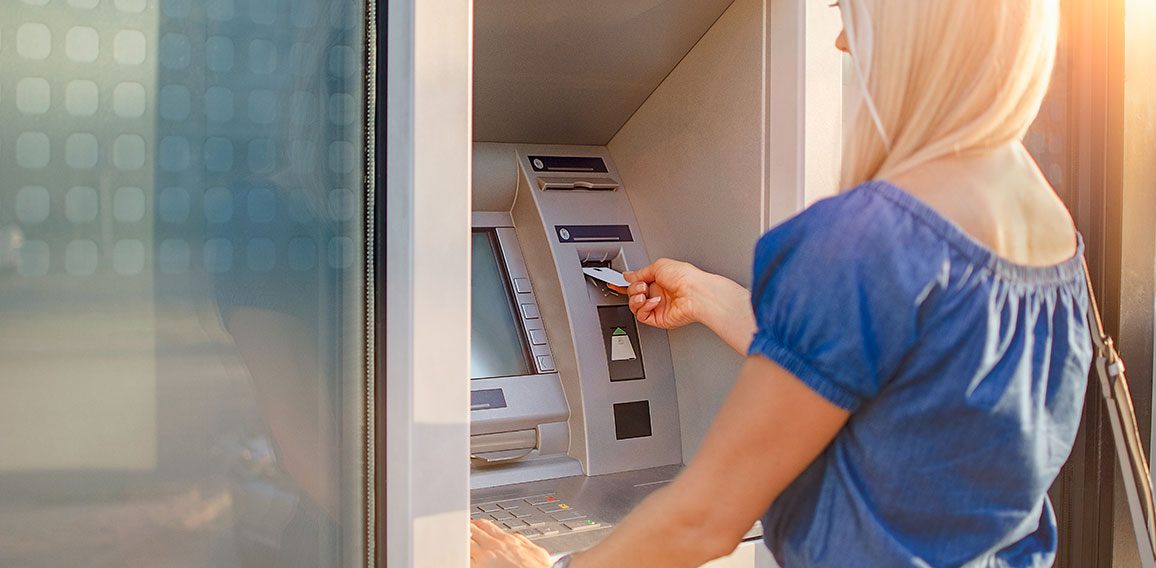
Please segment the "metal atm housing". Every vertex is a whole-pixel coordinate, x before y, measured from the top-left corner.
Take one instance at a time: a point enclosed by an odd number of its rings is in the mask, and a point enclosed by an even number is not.
[[[522,530],[556,551],[589,545],[624,516],[655,485],[670,480],[683,463],[677,396],[667,332],[637,323],[623,296],[583,272],[585,268],[608,267],[620,271],[640,268],[650,262],[625,187],[604,147],[475,144],[475,178],[487,176],[485,169],[516,172],[516,182],[483,198],[498,201],[510,210],[473,212],[474,247],[484,247],[488,239],[501,254],[508,307],[521,327],[518,339],[528,348],[529,372],[519,376],[472,378],[471,441],[474,516],[511,524],[511,530],[533,521]],[[501,303],[495,295],[480,296],[488,271],[475,248],[474,313],[494,308],[489,302]],[[550,497],[567,508],[548,517],[525,498]],[[491,349],[496,330],[474,326],[475,349]],[[507,517],[524,511],[530,510],[540,518]],[[608,493],[620,496],[610,507],[602,501]],[[486,511],[488,500],[495,507],[518,506],[510,510]],[[601,489],[591,490],[587,481],[598,476]],[[588,523],[569,530],[566,519]]]
[[[569,405],[569,444],[560,446],[582,465],[583,474],[598,475],[682,463],[677,397],[666,332],[637,323],[627,307],[626,298],[584,274],[583,268],[605,266],[621,271],[640,268],[650,261],[623,185],[604,149],[587,147],[505,146],[510,161],[516,161],[519,178],[510,218],[516,228],[497,228],[500,239],[512,232],[519,242],[503,245],[511,272],[517,313],[522,317],[540,371],[560,378]],[[474,409],[471,414],[476,434],[486,434],[502,410]],[[558,446],[551,437],[552,432],[537,425],[548,456]],[[475,227],[494,224],[482,213],[475,213]],[[499,388],[516,392],[527,387],[510,383]],[[532,403],[541,406],[551,403],[540,397]],[[486,149],[502,154],[502,145]],[[501,213],[492,213],[488,218],[501,218]]]

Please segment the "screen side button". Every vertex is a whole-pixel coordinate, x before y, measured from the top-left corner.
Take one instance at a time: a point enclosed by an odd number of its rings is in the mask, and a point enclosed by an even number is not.
[[[551,355],[542,355],[537,357],[537,361],[539,370],[543,372],[554,371],[556,370],[554,361]]]
[[[520,294],[525,293],[531,293],[532,289],[530,281],[528,278],[514,278],[514,287],[516,292]]]
[[[524,319],[538,319],[540,316],[538,308],[536,304],[532,303],[521,303],[521,309]]]
[[[547,338],[545,330],[538,329],[534,330],[529,330],[529,337],[532,345],[543,345],[547,344]]]

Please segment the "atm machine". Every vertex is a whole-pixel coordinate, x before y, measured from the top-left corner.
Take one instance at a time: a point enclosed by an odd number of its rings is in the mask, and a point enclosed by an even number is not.
[[[471,454],[472,518],[486,518],[540,543],[555,553],[588,547],[652,491],[673,478],[683,463],[676,384],[666,332],[637,322],[622,296],[585,271],[605,267],[621,272],[650,264],[643,238],[622,181],[605,147],[475,144],[475,170],[517,170],[517,184],[504,196],[483,195],[479,202],[510,204],[506,211],[474,211],[472,241]],[[501,186],[476,182],[475,190],[500,192]],[[482,171],[475,180],[495,173]]]
[[[395,312],[412,321],[412,339],[399,326],[390,377],[390,452],[399,459],[388,463],[388,551],[391,564],[464,568],[468,551],[465,518],[486,518],[559,554],[588,548],[606,536],[648,495],[670,481],[693,459],[744,360],[701,325],[666,332],[637,322],[622,297],[587,272],[635,270],[661,257],[681,259],[749,285],[753,246],[764,231],[836,188],[842,77],[839,54],[831,47],[840,28],[838,12],[807,0],[594,0],[572,3],[477,0],[473,3],[415,2],[412,14],[391,6],[390,25],[409,33],[389,55],[414,65],[392,76],[391,96],[413,107],[393,115],[401,127],[391,132],[393,246],[394,280]],[[711,567],[773,568],[756,526],[737,551]],[[471,308],[458,315],[460,260],[469,260]],[[461,178],[472,169],[468,232],[462,231]],[[473,28],[472,53],[464,54],[456,31],[468,21]],[[469,357],[457,331],[469,310]]]

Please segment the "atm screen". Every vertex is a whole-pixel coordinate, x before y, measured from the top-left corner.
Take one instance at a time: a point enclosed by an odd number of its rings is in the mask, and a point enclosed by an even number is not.
[[[476,379],[527,375],[532,373],[522,333],[498,251],[495,234],[488,231],[475,231],[472,235],[472,315],[471,378]]]

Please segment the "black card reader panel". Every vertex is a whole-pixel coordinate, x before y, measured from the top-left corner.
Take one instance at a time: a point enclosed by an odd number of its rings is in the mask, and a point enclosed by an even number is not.
[[[611,382],[640,380],[645,378],[640,345],[637,330],[635,316],[625,304],[617,306],[598,306],[600,329],[603,337]]]
[[[649,402],[645,400],[635,402],[617,403],[613,405],[616,439],[621,440],[653,436]]]

